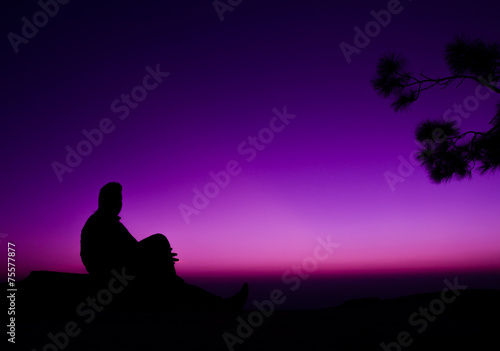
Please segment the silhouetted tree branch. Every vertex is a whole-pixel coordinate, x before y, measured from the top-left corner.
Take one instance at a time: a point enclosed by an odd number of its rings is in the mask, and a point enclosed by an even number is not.
[[[468,39],[459,35],[455,40],[448,44],[445,51],[445,60],[452,74],[443,78],[433,78],[426,75],[422,72],[416,77],[407,70],[407,60],[399,54],[392,53],[384,55],[379,59],[376,69],[376,77],[370,82],[377,93],[385,98],[392,98],[391,106],[397,112],[407,108],[420,97],[423,92],[435,87],[446,88],[456,82],[458,87],[466,80],[472,80],[486,87],[493,93],[500,94],[500,49],[498,44],[486,44],[481,41]],[[497,113],[490,122],[491,127],[487,132],[468,131],[461,134],[454,121],[448,121],[444,120],[434,121],[427,120],[418,124],[416,130],[416,138],[423,146],[419,159],[428,172],[432,181],[436,183],[457,179],[470,178],[477,164],[481,173],[498,170],[500,166],[500,102],[497,106]]]

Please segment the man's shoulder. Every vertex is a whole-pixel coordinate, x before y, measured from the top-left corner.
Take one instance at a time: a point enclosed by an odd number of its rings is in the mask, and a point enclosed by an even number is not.
[[[86,225],[98,222],[100,221],[100,216],[96,215],[95,211],[92,215],[90,215],[85,224]]]
[[[101,214],[96,211],[88,218],[82,230],[82,231],[91,230],[95,230],[98,228],[110,230],[121,230],[117,228],[120,228],[124,226],[120,221],[120,217],[117,216],[113,217]]]
[[[82,230],[86,230],[95,227],[100,227],[106,225],[110,222],[107,218],[95,212],[88,218]]]

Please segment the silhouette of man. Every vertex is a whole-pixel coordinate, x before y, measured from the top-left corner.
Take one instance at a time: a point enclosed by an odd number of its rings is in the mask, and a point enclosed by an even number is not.
[[[122,186],[116,182],[110,182],[103,186],[99,192],[98,209],[92,214],[83,227],[81,235],[81,249],[80,253],[82,261],[90,275],[102,280],[110,276],[110,272],[114,269],[119,272],[125,267],[127,273],[138,277],[139,282],[143,288],[148,288],[175,300],[176,306],[215,309],[241,310],[248,296],[248,285],[245,283],[240,291],[234,296],[228,299],[223,299],[200,288],[185,283],[175,272],[176,253],[172,253],[172,249],[167,238],[161,234],[154,234],[138,242],[120,221],[119,213],[122,207]]]

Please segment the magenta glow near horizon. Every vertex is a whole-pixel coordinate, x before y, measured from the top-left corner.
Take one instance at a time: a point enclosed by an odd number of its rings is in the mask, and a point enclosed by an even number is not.
[[[180,275],[279,275],[304,264],[317,275],[347,275],[455,270],[470,271],[500,271],[500,173],[474,174],[473,179],[432,185],[423,169],[412,160],[418,148],[414,141],[414,129],[420,120],[454,116],[463,130],[486,130],[499,98],[472,83],[428,91],[405,113],[392,112],[389,101],[376,95],[370,84],[378,57],[395,50],[408,58],[411,71],[444,77],[448,72],[441,52],[455,34],[466,33],[489,42],[500,40],[489,28],[500,8],[497,2],[462,5],[453,0],[437,4],[401,1],[401,9],[359,48],[354,37],[383,10],[388,8],[388,2],[357,1],[345,4],[244,2],[221,20],[210,4],[151,4],[146,6],[134,1],[118,8],[100,3],[101,12],[89,11],[89,3],[67,3],[51,21],[15,53],[7,40],[3,47],[9,51],[2,72],[4,79],[1,138],[2,148],[0,247],[14,241],[21,276],[35,269],[85,273],[79,254],[80,231],[88,217],[96,210],[99,188],[112,180],[123,184],[122,222],[138,240],[155,233],[165,233],[180,260],[175,266]],[[22,24],[19,19],[39,10],[26,4],[13,8],[5,32],[20,32]],[[333,250],[317,249],[320,241],[339,244]],[[358,48],[346,59],[346,48]]]

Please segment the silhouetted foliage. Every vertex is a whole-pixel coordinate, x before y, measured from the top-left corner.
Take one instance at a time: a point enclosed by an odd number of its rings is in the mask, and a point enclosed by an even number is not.
[[[492,44],[488,45],[476,39],[472,40],[462,36],[460,36],[447,45],[445,52],[445,59],[448,66],[453,74],[460,75],[469,74],[477,77],[481,76],[485,77],[498,70],[498,61],[500,58],[498,44]]]
[[[470,79],[486,87],[493,93],[500,94],[500,48],[497,43],[487,44],[477,39],[470,39],[464,36],[458,36],[445,48],[444,57],[452,75],[442,78],[432,78],[421,73],[417,77],[407,70],[407,59],[399,54],[391,53],[384,55],[380,58],[376,67],[376,76],[371,82],[374,89],[381,96],[392,99],[391,107],[397,112],[407,108],[420,97],[423,92],[434,87],[446,88],[454,82],[458,82],[457,87],[466,79]],[[476,165],[481,173],[498,170],[500,166],[500,103],[498,103],[496,114],[490,122],[491,128],[485,132],[469,131],[461,133],[455,122],[443,119],[435,121],[427,120],[418,124],[416,131],[416,138],[423,146],[419,159],[428,172],[431,180],[436,183],[457,179],[470,178]]]

